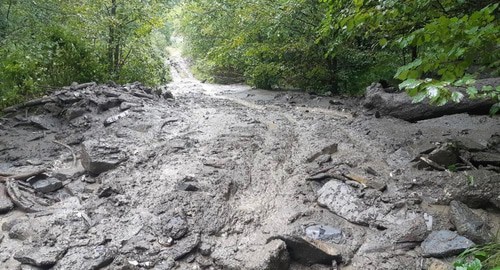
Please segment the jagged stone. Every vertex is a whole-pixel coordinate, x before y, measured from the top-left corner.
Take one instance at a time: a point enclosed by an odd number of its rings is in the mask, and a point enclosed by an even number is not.
[[[35,189],[36,190],[43,193],[49,193],[57,190],[62,188],[63,187],[63,183],[59,180],[55,178],[52,177],[44,179],[41,179],[32,184],[32,185]]]
[[[464,204],[458,201],[452,201],[450,204],[450,211],[451,221],[455,226],[459,234],[464,236],[468,238],[478,244],[484,244],[492,241],[494,237],[492,233],[488,229],[486,223],[469,208]]]
[[[317,201],[319,205],[327,208],[334,213],[346,219],[351,222],[362,225],[367,225],[371,224],[379,226],[386,226],[389,221],[386,217],[387,214],[390,210],[389,206],[382,204],[376,206],[374,205],[367,205],[359,195],[355,188],[339,181],[332,180],[325,184],[318,192],[318,197]]]
[[[10,211],[14,208],[14,205],[8,196],[5,185],[2,183],[0,183],[0,214],[4,214],[9,212]]]
[[[18,261],[22,263],[44,268],[49,268],[55,265],[64,255],[67,250],[55,247],[43,246],[45,247],[37,247],[24,250],[15,253],[14,258]]]
[[[459,235],[455,232],[450,231],[446,230],[432,232],[421,244],[422,252],[423,257],[434,257],[439,258],[451,256],[459,254],[468,248],[474,246],[474,242],[466,238]]]
[[[285,270],[289,269],[290,263],[290,259],[285,242],[277,239],[271,241],[265,245],[259,248],[254,252],[250,253],[249,257],[250,256],[255,259],[249,261],[246,265],[245,269],[254,270]]]

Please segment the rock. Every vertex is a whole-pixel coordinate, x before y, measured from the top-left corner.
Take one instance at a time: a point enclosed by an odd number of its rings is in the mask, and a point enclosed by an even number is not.
[[[0,214],[4,214],[9,212],[10,211],[14,208],[14,205],[8,196],[5,185],[2,183],[0,183]]]
[[[14,225],[18,224],[19,223],[26,222],[29,220],[26,218],[16,218],[18,219],[13,219],[2,223],[2,231],[10,231]]]
[[[455,232],[450,231],[446,230],[432,232],[421,244],[422,252],[423,257],[434,257],[439,258],[457,255],[459,254],[468,248],[474,246],[474,243],[468,239],[459,235]]]
[[[344,218],[353,223],[363,225],[367,225],[371,224],[379,226],[387,226],[386,214],[390,211],[389,207],[382,204],[377,207],[373,205],[371,206],[367,205],[359,195],[358,191],[352,187],[339,181],[333,180],[325,184],[318,192],[318,197],[317,201],[319,205],[327,208],[334,213]]]
[[[200,242],[200,238],[198,234],[191,234],[180,241],[175,245],[171,248],[170,253],[174,259],[176,261],[181,259],[195,249],[196,249]]]
[[[188,231],[188,226],[186,221],[184,217],[179,215],[175,215],[167,220],[164,225],[163,230],[164,234],[169,236],[176,240],[180,239],[186,235]]]
[[[174,97],[171,91],[166,89],[162,89],[162,93],[161,96],[165,99],[174,99]]]
[[[120,105],[120,109],[121,111],[125,111],[131,108],[141,107],[142,105],[140,104],[128,102],[122,102]]]
[[[340,243],[343,238],[343,234],[341,229],[336,228],[326,225],[314,225],[310,226],[305,229],[305,233],[307,237],[314,240],[331,241],[335,243]]]
[[[487,165],[500,166],[500,154],[496,153],[482,152],[477,152],[479,153],[474,153],[472,156],[472,162],[475,163],[482,165]]]
[[[198,248],[200,252],[203,256],[209,256],[212,252],[212,248],[213,248],[211,244],[204,242],[202,242]]]
[[[68,250],[64,256],[56,263],[52,269],[56,270],[77,269],[101,269],[108,266],[113,262],[117,255],[117,251],[113,248],[102,245],[97,246],[93,246],[75,247]]]
[[[290,263],[290,259],[285,242],[281,240],[276,239],[271,241],[250,254],[251,258],[246,265],[245,269],[254,270],[285,270],[289,269]]]
[[[429,159],[446,168],[447,167],[455,164],[459,161],[457,152],[452,150],[451,147],[445,146],[447,147],[442,147],[434,150],[430,153],[428,157]]]
[[[9,238],[23,241],[31,237],[33,228],[29,222],[20,222],[13,225],[12,226],[9,230]]]
[[[198,184],[195,178],[191,177],[186,177],[180,181],[179,182],[176,186],[177,191],[178,190],[187,191],[198,191],[199,189]]]
[[[404,221],[400,224],[393,226],[386,231],[386,235],[391,239],[397,243],[415,243],[415,247],[419,243],[425,240],[428,235],[428,229],[425,218],[422,214],[412,219],[409,219]]]
[[[409,121],[415,121],[443,116],[453,114],[468,112],[477,114],[478,113],[487,114],[489,109],[496,102],[491,99],[487,100],[478,99],[474,100],[465,98],[459,103],[449,103],[443,106],[435,106],[428,104],[428,102],[413,103],[411,98],[405,92],[395,93],[386,93],[380,84],[373,84],[367,88],[365,95],[364,107],[371,109],[375,109],[383,115],[387,115]],[[477,83],[483,85],[496,85],[495,79],[485,79],[481,80],[478,80]],[[453,89],[453,91],[460,91],[460,89]]]
[[[455,226],[459,234],[464,236],[478,244],[485,244],[492,241],[494,238],[493,234],[489,231],[486,223],[469,208],[464,204],[458,201],[452,201],[450,204],[450,211],[451,221]]]
[[[309,240],[299,236],[278,236],[270,239],[270,240],[279,239],[283,240],[286,244],[286,246],[292,260],[296,261],[302,264],[310,266],[310,265],[317,264],[331,265],[333,261],[341,261],[341,255],[339,251],[334,247],[330,245],[325,242],[317,240]]]
[[[57,178],[49,177],[51,178],[41,179],[32,184],[32,185],[35,189],[36,190],[43,193],[49,193],[57,190],[62,188],[63,187],[63,183],[59,180]]]
[[[86,112],[87,114],[87,110],[83,108],[68,108],[64,113],[64,115],[65,119],[69,121],[84,115]]]
[[[381,191],[385,190],[387,186],[384,182],[377,178],[372,177],[368,177],[352,173],[348,173],[350,174],[345,174],[344,176],[351,180],[358,182],[367,187],[375,189]]]
[[[500,176],[497,172],[481,169],[475,170],[467,171],[467,175],[461,174],[452,175],[452,178],[445,182],[445,185],[443,190],[446,197],[451,199],[448,201],[443,201],[443,203],[448,203],[452,200],[458,200],[473,208],[481,207],[487,205],[492,204],[499,208],[500,208]]]
[[[98,199],[99,198],[105,198],[109,197],[114,194],[120,194],[121,192],[122,191],[118,188],[110,185],[102,185],[104,186],[100,186],[97,192]]]
[[[116,98],[115,98],[106,99],[106,100],[102,102],[99,102],[98,106],[98,110],[101,112],[106,111],[110,109],[115,107],[120,106],[121,102],[122,102],[120,99]]]
[[[319,157],[325,155],[330,155],[336,153],[338,150],[338,144],[336,143],[332,143],[334,144],[330,144],[322,148],[322,150],[313,154],[310,155],[306,160],[307,163],[309,163],[315,160]]]
[[[54,247],[45,246],[43,247],[38,247],[24,250],[14,253],[14,259],[22,263],[44,268],[49,268],[55,265],[65,254],[66,250],[60,248]]]
[[[98,85],[94,82],[85,83],[79,84],[75,82],[74,81],[70,87],[70,89],[74,91],[87,88],[92,88]]]
[[[62,112],[63,109],[54,103],[47,103],[42,107],[48,112],[57,115]]]
[[[472,152],[478,152],[487,150],[487,146],[484,145],[474,140],[464,137],[458,137],[453,140],[460,149],[463,149]]]
[[[81,152],[81,163],[85,170],[85,171],[91,175],[96,176],[102,173],[116,168],[123,160],[120,159],[116,160],[106,160],[102,159],[98,160],[95,158],[91,157],[87,150],[87,148],[82,143]]]

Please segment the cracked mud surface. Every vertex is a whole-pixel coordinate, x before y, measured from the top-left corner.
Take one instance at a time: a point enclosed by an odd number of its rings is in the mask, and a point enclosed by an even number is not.
[[[459,114],[412,123],[389,117],[376,118],[372,113],[365,111],[357,99],[340,99],[340,106],[329,103],[331,99],[293,92],[274,92],[252,89],[242,85],[210,85],[193,79],[182,60],[174,54],[172,58],[174,82],[167,86],[176,99],[148,98],[122,94],[124,89],[102,86],[80,91],[84,96],[93,91],[102,92],[101,98],[119,95],[120,102],[134,104],[123,117],[104,127],[103,122],[121,111],[117,107],[86,109],[78,117],[69,116],[68,110],[57,115],[33,110],[20,111],[2,118],[0,129],[0,172],[19,173],[49,167],[48,174],[64,178],[64,188],[49,194],[59,200],[34,213],[24,213],[18,209],[0,216],[3,231],[0,237],[0,263],[3,269],[27,269],[27,265],[56,269],[289,269],[316,269],[332,269],[331,261],[341,269],[426,269],[430,261],[422,256],[420,244],[432,230],[454,229],[448,218],[448,202],[466,197],[468,201],[477,202],[475,212],[486,221],[491,231],[499,230],[498,198],[493,197],[500,187],[498,172],[486,169],[469,184],[467,175],[473,171],[440,171],[418,170],[412,161],[431,145],[455,138],[467,138],[486,146],[500,130],[499,118]],[[332,231],[332,238],[316,240],[328,246],[326,253],[335,253],[326,261],[299,258],[305,245],[297,239],[315,231],[313,225]],[[79,163],[82,144],[91,155],[120,160],[114,167],[95,176],[89,175]],[[401,232],[400,228],[412,228],[416,220],[422,221],[423,232]],[[69,145],[79,157],[74,167],[71,151],[53,141]],[[331,197],[343,196],[350,201],[337,207]],[[323,172],[331,175],[320,180],[305,180]],[[27,117],[39,117],[26,126],[18,123]],[[102,103],[98,100],[93,104],[79,104],[85,109]],[[481,188],[489,188],[493,195],[488,198]],[[338,186],[340,191],[332,193],[328,186]],[[32,123],[41,123],[44,129]]]

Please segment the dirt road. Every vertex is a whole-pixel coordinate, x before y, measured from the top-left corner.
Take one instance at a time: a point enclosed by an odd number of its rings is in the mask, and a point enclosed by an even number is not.
[[[424,244],[431,232],[454,229],[461,225],[450,222],[449,204],[453,200],[464,201],[486,226],[485,239],[499,228],[500,182],[497,170],[499,118],[461,114],[411,123],[388,117],[376,118],[373,112],[365,111],[358,99],[334,99],[293,92],[274,92],[252,89],[242,85],[215,85],[202,83],[194,79],[180,56],[174,53],[171,58],[173,82],[167,86],[175,99],[135,84],[123,86],[91,86],[81,89],[69,88],[53,95],[54,99],[37,107],[19,108],[1,119],[0,171],[14,174],[46,168],[47,172],[43,178],[61,182],[62,186],[46,192],[31,188],[41,179],[32,179],[28,187],[8,181],[7,187],[30,199],[27,214],[18,207],[0,216],[3,231],[0,237],[0,263],[3,269],[34,269],[27,266],[58,269],[426,269],[432,264],[451,261],[456,251],[441,254],[429,253]],[[423,164],[419,159],[451,141],[473,156],[448,166]],[[77,167],[73,163],[72,150],[77,157]],[[465,161],[473,167],[460,169]],[[33,198],[45,198],[44,204]]]

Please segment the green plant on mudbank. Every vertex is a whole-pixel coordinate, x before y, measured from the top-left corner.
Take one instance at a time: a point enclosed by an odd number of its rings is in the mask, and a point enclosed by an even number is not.
[[[392,80],[392,76],[400,82],[400,86],[418,101],[428,98],[436,104],[440,105],[450,100],[459,101],[464,95],[449,91],[449,86],[471,84],[472,75],[499,76],[499,43],[498,4],[491,0],[472,1],[430,0],[384,0],[277,0],[236,1],[232,0],[187,0],[182,2],[176,12],[179,31],[185,36],[187,54],[195,60],[197,69],[216,76],[222,74],[237,74],[242,76],[250,83],[260,88],[295,87],[318,92],[327,91],[357,93],[373,81],[380,79]],[[490,91],[486,96],[498,100],[498,91]],[[479,94],[489,89],[478,89]]]
[[[168,69],[165,65],[166,54],[165,49],[170,33],[165,14],[168,10],[169,2],[160,0],[146,1],[101,0],[95,1],[57,1],[53,0],[39,1],[23,1],[7,0],[0,2],[0,108],[42,94],[48,89],[69,84],[75,81],[80,82],[96,81],[101,82],[112,80],[120,83],[134,81],[140,81],[149,85],[156,85],[164,83],[169,79]]]
[[[488,244],[471,248],[463,252],[454,263],[455,270],[500,270],[500,243],[491,243]]]

